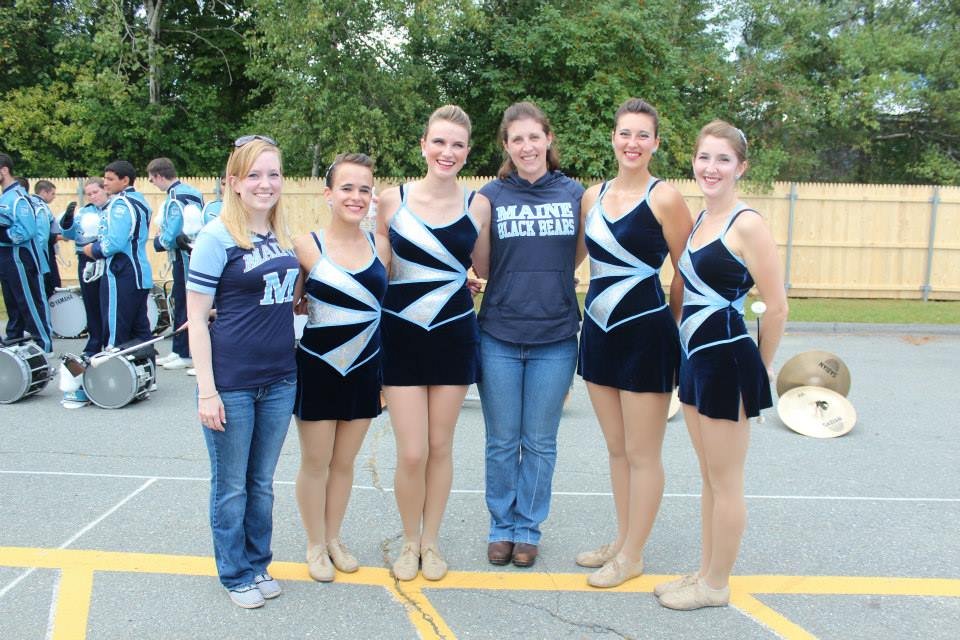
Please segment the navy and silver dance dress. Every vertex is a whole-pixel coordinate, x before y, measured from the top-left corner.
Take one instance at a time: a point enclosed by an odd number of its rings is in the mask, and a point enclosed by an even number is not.
[[[308,320],[297,350],[297,392],[294,413],[303,420],[348,420],[377,417],[381,412],[380,397],[380,326],[381,304],[386,288],[386,269],[377,254],[373,236],[368,234],[372,254],[369,264],[358,270],[348,270],[335,263],[326,253],[322,233],[311,233],[320,251],[320,255],[307,277],[305,287],[308,303]]]
[[[683,312],[680,335],[683,351],[679,397],[682,403],[696,406],[700,414],[716,419],[739,420],[741,400],[747,417],[759,416],[760,410],[772,406],[769,378],[756,344],[748,333],[743,317],[744,301],[754,282],[743,260],[726,246],[725,236],[738,216],[745,211],[757,212],[738,202],[717,238],[695,250],[691,248],[689,239],[679,262],[679,268],[685,283]],[[691,239],[705,216],[702,211],[691,233]]]
[[[659,180],[651,177],[644,198],[627,213],[615,220],[609,220],[603,206],[603,198],[612,183],[603,183],[596,202],[587,215],[584,232],[590,263],[591,278],[585,302],[585,315],[581,332],[578,372],[585,381],[635,392],[671,392],[677,383],[680,358],[680,350],[677,326],[665,298],[658,275],[669,250],[661,226],[653,214],[649,202],[650,194]]]
[[[383,305],[383,384],[390,386],[468,385],[479,379],[479,332],[472,297],[465,285],[473,248],[478,236],[478,228],[467,210],[471,195],[465,195],[462,214],[454,221],[444,226],[432,226],[417,216],[408,205],[409,184],[400,186],[401,203],[390,224],[389,235],[393,253],[389,283]]]

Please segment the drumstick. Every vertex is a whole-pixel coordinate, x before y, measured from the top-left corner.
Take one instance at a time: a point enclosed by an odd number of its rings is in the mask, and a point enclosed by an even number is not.
[[[175,330],[169,333],[121,350],[108,352],[95,355],[90,359],[90,366],[95,368],[107,360],[119,356],[134,352],[146,346],[154,344],[172,337],[184,331],[188,328],[189,322],[186,322]]]
[[[759,349],[760,341],[760,322],[761,316],[766,312],[766,306],[763,301],[757,300],[751,304],[750,308],[753,313],[756,314],[757,320],[757,344]],[[757,422],[760,423],[766,422],[762,414],[757,417]]]

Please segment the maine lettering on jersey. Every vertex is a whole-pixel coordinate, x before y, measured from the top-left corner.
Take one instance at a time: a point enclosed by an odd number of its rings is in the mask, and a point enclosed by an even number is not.
[[[294,256],[292,250],[282,250],[274,242],[262,242],[254,246],[250,253],[243,255],[244,263],[244,273],[251,271],[269,260],[285,255]]]
[[[523,205],[497,206],[497,232],[500,239],[516,237],[571,236],[576,235],[575,215],[570,202],[536,204],[535,206]]]

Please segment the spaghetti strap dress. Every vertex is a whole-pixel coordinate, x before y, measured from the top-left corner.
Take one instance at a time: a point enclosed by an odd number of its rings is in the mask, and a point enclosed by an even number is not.
[[[307,277],[305,287],[308,304],[308,319],[296,352],[297,368],[297,390],[294,412],[302,420],[349,420],[377,417],[381,412],[379,393],[381,387],[380,364],[381,347],[380,332],[381,303],[387,286],[386,269],[377,254],[372,234],[367,234],[372,254],[369,263],[359,270],[347,270],[336,263],[327,255],[321,232],[311,234],[320,251],[320,255]]]
[[[670,393],[677,384],[680,360],[678,329],[665,298],[658,274],[669,251],[661,226],[654,216],[649,203],[650,194],[660,181],[651,177],[644,196],[629,212],[614,220],[609,219],[602,202],[611,183],[604,183],[596,202],[587,215],[584,232],[590,263],[590,283],[585,301],[585,315],[581,332],[578,371],[585,381],[628,391]]]
[[[762,409],[772,406],[770,383],[756,344],[747,331],[743,313],[745,299],[754,282],[743,260],[729,249],[724,238],[737,217],[745,212],[757,213],[739,202],[729,216],[718,237],[694,251],[689,240],[679,262],[679,268],[685,284],[683,312],[680,330],[682,353],[679,397],[682,403],[696,406],[699,413],[711,418],[735,421],[739,420],[741,401],[747,417],[757,417]],[[691,233],[691,239],[705,216],[702,211]]]

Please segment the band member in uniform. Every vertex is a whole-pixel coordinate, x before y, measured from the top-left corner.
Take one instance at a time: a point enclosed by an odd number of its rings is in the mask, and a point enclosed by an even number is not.
[[[158,234],[153,241],[154,251],[166,252],[173,272],[173,325],[179,328],[186,320],[186,277],[189,270],[190,244],[202,226],[202,215],[203,201],[202,194],[195,188],[180,181],[173,163],[169,158],[162,157],[152,160],[147,167],[148,180],[167,194],[162,206],[158,224]],[[173,336],[171,353],[157,360],[158,364],[169,370],[191,368],[188,337],[184,332]]]
[[[397,445],[397,464],[394,483],[395,495],[404,530],[404,544],[391,570],[399,580],[413,580],[421,566],[424,578],[439,581],[447,572],[447,564],[438,549],[439,530],[453,479],[452,451],[455,427],[468,386],[477,381],[479,369],[479,336],[472,298],[465,284],[479,230],[468,210],[471,194],[457,183],[457,176],[466,161],[470,146],[471,123],[466,113],[457,106],[448,105],[438,109],[430,116],[420,144],[427,169],[424,179],[387,190],[380,196],[378,228],[380,236],[392,245],[392,266],[383,314],[384,388]]]
[[[110,195],[104,190],[102,177],[88,178],[84,185],[84,193],[88,203],[77,211],[75,202],[69,203],[65,212],[60,221],[63,237],[74,241],[77,255],[77,275],[87,320],[88,339],[83,349],[83,355],[90,357],[104,350],[105,346],[103,339],[103,320],[100,304],[100,274],[95,273],[95,261],[85,255],[83,247],[97,240],[100,229],[104,224],[104,211]]]
[[[225,177],[221,174],[219,192],[220,196],[216,199],[208,203],[203,207],[202,214],[202,223],[205,225],[220,215],[223,203],[223,194],[226,187]]]
[[[576,367],[579,314],[574,282],[583,186],[561,173],[554,135],[545,114],[530,102],[520,102],[506,108],[498,134],[507,156],[495,180],[482,187],[470,209],[481,227],[472,262],[478,275],[488,279],[479,315],[482,382],[479,386],[486,431],[486,501],[491,517],[488,539],[488,560],[495,565],[533,566],[541,536],[540,524],[548,517],[561,411]]]
[[[763,218],[738,199],[737,183],[747,168],[747,141],[742,131],[723,121],[713,121],[700,130],[692,162],[694,177],[703,194],[706,208],[700,213],[678,264],[684,281],[683,315],[679,330],[682,350],[680,397],[689,434],[698,458],[702,479],[701,506],[702,561],[697,572],[657,586],[654,591],[663,607],[685,610],[728,604],[730,595],[728,580],[737,556],[745,524],[744,471],[750,429],[748,420],[772,405],[770,385],[773,358],[786,324],[787,306],[782,269],[775,242]],[[758,332],[759,348],[747,332],[743,317],[744,300],[754,284],[767,307]]]
[[[6,339],[20,339],[27,330],[47,353],[52,351],[48,303],[45,294],[40,257],[36,243],[36,215],[28,193],[22,188],[13,175],[13,159],[8,155],[0,152],[0,186],[2,190],[0,197],[0,284],[8,319],[6,330]]]
[[[38,238],[39,248],[43,253],[49,270],[44,275],[45,289],[47,297],[53,294],[56,288],[60,288],[62,284],[57,261],[57,243],[61,237],[61,230],[57,220],[49,206],[56,197],[56,186],[48,180],[38,180],[34,186],[35,193],[32,197],[37,215]]]
[[[273,475],[291,419],[296,389],[296,365],[294,350],[293,300],[300,295],[299,269],[281,207],[283,181],[280,151],[272,139],[257,134],[238,138],[227,165],[228,187],[222,215],[204,228],[195,241],[187,287],[190,347],[197,373],[199,415],[211,465],[210,518],[218,577],[236,605],[247,609],[263,606],[265,600],[281,595],[281,586],[267,572],[272,556]],[[208,326],[208,316],[215,303],[217,319]]]
[[[151,209],[142,195],[133,188],[136,172],[132,164],[122,159],[107,165],[104,172],[104,188],[111,196],[104,213],[104,224],[98,239],[82,248],[87,258],[105,261],[104,275],[100,280],[100,301],[103,318],[103,341],[108,348],[136,340],[144,341],[152,338],[147,313],[147,298],[153,286],[152,271],[146,253]]]
[[[355,572],[360,564],[341,541],[340,531],[351,491],[354,461],[373,417],[380,415],[380,305],[387,287],[386,269],[389,259],[389,242],[359,228],[368,210],[373,192],[373,160],[364,154],[340,154],[328,169],[324,193],[332,214],[328,228],[299,237],[294,246],[305,280],[308,320],[297,350],[297,396],[295,406],[300,443],[301,463],[296,482],[297,501],[307,537],[308,572],[316,581],[333,581],[336,571]]]
[[[586,297],[578,369],[586,385],[606,442],[617,521],[617,537],[613,542],[579,554],[576,560],[582,566],[600,568],[587,579],[594,587],[613,587],[643,573],[643,549],[660,505],[665,480],[661,456],[671,394],[678,379],[680,352],[677,326],[682,304],[683,281],[676,270],[671,282],[669,307],[660,284],[659,271],[668,253],[675,268],[691,228],[691,216],[682,196],[674,187],[650,175],[649,164],[659,145],[659,119],[655,108],[639,98],[630,98],[616,112],[611,141],[618,166],[616,178],[587,189],[582,202],[584,239],[591,263],[591,279]]]

